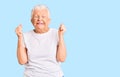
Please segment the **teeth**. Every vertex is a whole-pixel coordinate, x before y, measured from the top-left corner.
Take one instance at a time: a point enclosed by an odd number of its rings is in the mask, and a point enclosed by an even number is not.
[[[43,25],[45,23],[42,21],[41,21],[36,24],[39,24]]]
[[[40,24],[43,24],[43,21],[40,21]]]
[[[40,21],[40,23],[43,23],[43,21]]]

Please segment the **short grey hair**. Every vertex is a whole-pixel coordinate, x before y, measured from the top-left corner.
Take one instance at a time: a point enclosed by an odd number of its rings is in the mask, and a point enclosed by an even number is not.
[[[41,4],[34,6],[31,12],[31,19],[33,17],[34,11],[38,9],[38,10],[45,9],[48,11],[48,17],[50,17],[50,13],[49,9],[46,5],[42,5]]]

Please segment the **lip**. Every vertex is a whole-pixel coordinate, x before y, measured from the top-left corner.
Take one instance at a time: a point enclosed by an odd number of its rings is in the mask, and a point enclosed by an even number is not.
[[[38,22],[35,24],[40,25],[44,25],[44,22]]]

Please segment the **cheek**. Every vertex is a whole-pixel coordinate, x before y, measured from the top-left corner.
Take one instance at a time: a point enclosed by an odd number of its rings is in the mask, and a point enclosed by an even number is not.
[[[35,20],[34,20],[31,21],[34,26],[36,22]]]
[[[35,20],[31,20],[32,23],[35,28],[36,26],[36,22],[35,24],[36,21]]]
[[[49,24],[49,20],[47,19],[43,20],[47,23],[45,24]]]
[[[47,24],[51,23],[50,22],[49,18],[47,21]]]

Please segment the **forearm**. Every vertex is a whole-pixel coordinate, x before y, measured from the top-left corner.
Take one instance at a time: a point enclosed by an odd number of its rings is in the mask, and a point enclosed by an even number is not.
[[[58,48],[57,55],[57,60],[61,62],[64,62],[66,58],[66,49],[64,40],[63,36],[59,36]]]
[[[18,43],[17,52],[17,56],[19,64],[23,64],[27,63],[27,54],[26,49],[23,43],[23,38],[18,38]]]

